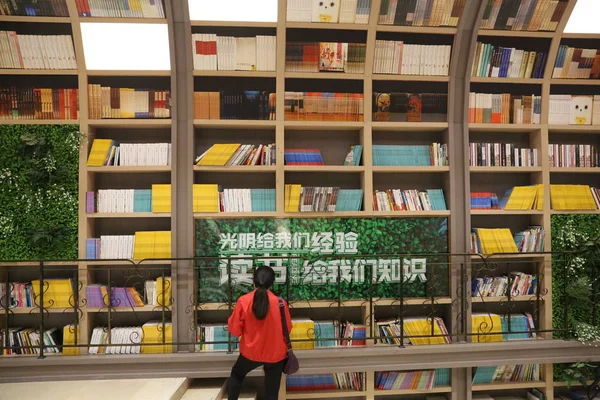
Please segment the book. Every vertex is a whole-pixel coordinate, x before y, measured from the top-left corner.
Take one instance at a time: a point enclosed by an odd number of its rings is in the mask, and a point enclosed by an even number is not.
[[[359,166],[360,164],[361,157],[362,153],[362,145],[355,145],[350,147],[349,151],[344,160],[344,161],[343,165],[348,166]]]
[[[51,119],[58,120],[71,120],[75,121],[79,119],[79,102],[77,89],[60,89],[10,86],[0,88],[0,118],[5,119],[28,120],[47,120]]]
[[[533,295],[537,292],[538,281],[537,276],[520,272],[512,272],[508,275],[498,276],[493,277],[489,276],[473,279],[471,283],[471,295],[474,297],[512,297],[528,295]]]
[[[473,385],[480,384],[499,383],[540,381],[540,369],[538,364],[528,364],[526,365],[508,365],[479,367],[473,368],[473,376],[472,381]]]
[[[195,165],[217,165],[234,166],[243,165],[247,166],[264,165],[275,165],[276,155],[276,149],[275,144],[264,145],[238,144],[215,144],[202,154],[196,158]]]
[[[440,0],[433,2],[425,0],[402,1],[394,0],[384,0],[381,3],[378,19],[378,24],[383,25],[414,26],[420,26],[437,27],[444,26],[453,27],[457,26],[465,4],[465,0]]]
[[[599,167],[600,165],[599,149],[594,145],[586,144],[548,144],[550,167],[567,168],[592,168]]]
[[[507,0],[500,1],[489,1],[485,9],[482,20],[480,24],[481,29],[511,30],[524,31],[555,31],[567,7],[568,0],[532,0],[525,2],[518,2]]]
[[[550,184],[550,194],[551,208],[554,210],[597,210],[599,204],[598,189],[585,185],[566,185]]]
[[[555,62],[552,77],[554,79],[600,79],[600,49],[592,49],[576,48],[564,45],[560,45]]]
[[[166,166],[171,164],[171,143],[119,143],[110,139],[94,139],[88,159],[87,166],[99,167],[100,166]]]
[[[366,377],[365,373],[359,372],[349,372],[347,373],[319,374],[303,375],[290,375],[286,376],[286,389],[290,392],[333,390],[364,391],[366,384]]]
[[[484,210],[501,209],[498,198],[496,193],[488,192],[470,192],[470,202],[472,210]]]
[[[92,0],[78,0],[76,4],[79,16],[82,17],[101,17],[124,18],[165,18],[165,14],[162,0],[104,0],[100,2]]]
[[[229,334],[227,324],[203,324],[198,327],[197,334],[197,342],[201,344],[196,345],[196,351],[234,351],[239,349],[239,338]]]
[[[431,318],[421,317],[405,317],[402,321],[395,319],[391,319],[381,320],[376,322],[378,331],[375,340],[376,344],[379,343],[397,345],[419,345],[442,344],[448,344],[452,342],[445,324],[444,320],[438,317]]]
[[[340,189],[339,187],[304,187],[300,185],[285,185],[285,208],[286,212],[335,212],[336,210]],[[356,201],[354,206],[360,206],[360,202]],[[344,208],[350,208],[347,204]],[[357,193],[355,197],[359,197]]]
[[[151,189],[100,189],[97,193],[91,192],[86,192],[86,212],[91,213],[125,213],[148,212],[153,212],[153,198]]]
[[[510,229],[504,228],[482,229],[484,228],[473,228],[471,236],[471,252],[474,253],[488,254],[505,253],[517,253],[518,249]]]
[[[13,1],[0,1],[0,15],[23,16],[33,16],[68,17],[69,15],[68,9],[65,0],[22,0],[17,2]]]
[[[284,155],[285,165],[303,165],[307,166],[316,165],[325,165],[321,154],[320,150],[316,149],[296,149],[286,148],[284,151]]]
[[[40,354],[40,346],[44,345],[44,354],[53,353],[57,354],[62,352],[63,336],[64,329],[54,327],[46,330],[41,334],[39,329],[18,327],[13,328],[9,328],[0,329],[0,337],[3,341],[3,355]],[[73,350],[69,350],[66,354],[73,354]],[[64,327],[69,330],[69,325]]]
[[[285,120],[294,121],[364,121],[364,95],[359,93],[341,93],[307,92],[285,92],[284,108]]]
[[[131,88],[117,88],[95,84],[88,84],[88,107],[90,119],[141,119],[170,118],[171,112],[171,99],[169,90],[162,90]]]
[[[373,73],[380,74],[412,75],[429,76],[447,76],[449,71],[450,58],[451,52],[451,46],[445,45],[406,44],[402,41],[380,40],[376,40],[374,60]]]
[[[521,148],[517,147],[513,144],[507,143],[470,143],[469,148],[469,166],[494,166],[498,167],[511,166],[519,166],[530,167],[539,166],[539,153],[537,148]]]
[[[600,95],[587,96],[579,95],[550,95],[549,108],[549,124],[558,125],[600,125]]]
[[[56,70],[77,70],[77,65],[72,37],[69,35],[31,35],[19,34],[14,31],[0,31],[0,45],[4,49],[0,54],[0,68],[13,69],[33,69]]]
[[[355,24],[368,24],[371,5],[371,0],[341,0],[333,2],[323,2],[315,0],[288,0],[287,5],[286,20],[290,22],[342,23]]]
[[[373,197],[374,211],[427,211],[446,210],[446,205],[442,189],[429,189],[424,191],[420,191],[415,189],[404,190],[396,189],[392,189],[384,191],[375,191]]]
[[[246,120],[275,120],[275,106],[276,102],[275,93],[264,91],[257,91],[251,90],[237,91],[233,91],[210,92],[194,92],[194,119],[223,119]]]
[[[319,71],[340,72],[344,72],[348,54],[348,43],[321,42],[319,50]]]
[[[219,36],[215,34],[198,33],[192,35],[193,62],[195,70],[232,71],[236,70],[255,71],[276,71],[276,36],[271,36],[259,35],[252,37]]]
[[[291,72],[308,72],[333,71],[360,74],[364,73],[366,50],[366,43],[310,42],[288,42],[286,45],[286,59],[285,70]],[[331,49],[328,54],[325,54],[325,49]],[[329,59],[329,55],[332,55],[332,60]]]
[[[382,92],[373,92],[373,121],[384,122],[390,121],[399,122],[447,122],[447,94],[441,93],[412,93]]]
[[[373,166],[448,166],[448,153],[446,144],[436,143],[429,145],[373,145]]]
[[[471,77],[516,78],[533,78],[542,79],[544,74],[548,53],[545,52],[533,51],[504,47],[486,43],[478,42],[476,46]]]
[[[541,108],[542,100],[541,96],[535,95],[512,95],[508,93],[479,93],[471,92],[469,95],[469,123],[486,123],[509,124],[541,124]]]

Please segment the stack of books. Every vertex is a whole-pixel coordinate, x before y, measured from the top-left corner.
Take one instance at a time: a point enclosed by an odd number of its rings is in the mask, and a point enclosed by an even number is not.
[[[172,305],[172,277],[159,277],[155,280],[148,280],[144,282],[145,300],[148,305],[160,307],[167,307]]]
[[[141,353],[141,349],[140,345],[143,337],[143,331],[141,327],[115,327],[111,329],[104,327],[95,327],[93,330],[88,351],[89,354],[137,354]]]
[[[415,26],[438,27],[443,26],[454,27],[457,25],[465,5],[465,0],[443,0],[435,2],[430,7],[430,3],[426,0],[418,0],[406,2],[394,0],[384,0],[381,4],[379,15],[378,24],[383,25]]]
[[[600,49],[591,49],[573,48],[562,44],[559,48],[552,77],[556,79],[600,79]]]
[[[340,189],[338,192],[335,208],[335,212],[356,212],[362,210],[362,205],[363,201],[364,193],[363,189]]]
[[[363,121],[364,117],[364,94],[358,93],[289,92],[286,91],[284,104],[285,120],[291,121]]]
[[[471,210],[496,210],[501,209],[499,201],[496,193],[488,192],[471,192],[470,197]]]
[[[530,252],[544,252],[544,228],[541,226],[529,226],[526,230],[519,232],[515,234],[514,238],[518,251],[523,253]]]
[[[236,337],[229,334],[227,325],[219,324],[201,324],[197,330],[197,340],[196,351],[234,351],[238,349],[239,345],[239,338]]]
[[[541,96],[531,95],[512,95],[507,93],[499,94],[479,93],[471,92],[469,96],[469,123],[528,124],[541,124]]]
[[[193,211],[198,213],[207,212],[274,212],[276,207],[276,194],[275,189],[222,189],[218,184],[193,184]]]
[[[39,347],[41,342],[45,346],[44,353],[62,353],[63,335],[74,326],[68,325],[61,329],[55,327],[44,331],[41,335],[38,329],[17,327],[0,330],[0,337],[4,341],[3,346],[3,355],[39,354]]]
[[[396,319],[377,321],[379,337],[375,343],[379,343],[401,345],[416,345],[447,344],[452,342],[444,322],[441,318],[437,317],[433,318],[419,317],[411,317],[409,318],[404,318],[402,322]],[[403,328],[403,343],[400,339]]]
[[[170,118],[171,105],[170,90],[165,90],[122,88],[117,88],[105,86],[98,84],[88,84],[88,89],[89,115],[90,119],[137,119],[160,118]]]
[[[382,40],[376,40],[373,73],[380,74],[414,75],[429,76],[447,76],[449,69],[451,50],[451,46],[447,45],[436,45],[406,44],[402,41]]]
[[[97,285],[88,285],[86,288],[86,292],[87,306],[90,307],[133,307],[140,307],[144,306],[144,302],[137,291],[132,287],[111,287],[109,292],[109,288],[105,285]]]
[[[471,292],[473,297],[498,297],[509,296],[513,297],[525,295],[532,295],[536,293],[538,280],[537,276],[518,272],[513,272],[508,276],[489,277],[477,278],[472,280]]]
[[[4,2],[0,3],[0,15],[25,16],[45,16],[66,17],[70,16],[68,10],[65,0],[24,0],[17,2]]]
[[[365,325],[348,322],[342,322],[338,320],[320,321],[314,321],[310,319],[292,319],[294,328],[290,334],[290,338],[294,349],[312,349],[322,347],[351,346],[362,346],[366,344],[366,329]]]
[[[470,153],[470,166],[515,166],[530,167],[539,166],[538,149],[534,148],[517,148],[514,144],[504,143],[470,143],[469,147]]]
[[[373,145],[373,166],[448,166],[448,153],[446,144],[434,143],[431,145]]]
[[[375,92],[373,95],[373,120],[381,122],[393,121],[396,122],[447,122],[447,94],[441,93],[421,93]]]
[[[472,313],[472,325],[473,342],[483,343],[530,339],[536,337],[534,323],[532,315],[528,313],[523,314],[515,313],[510,315],[510,317],[486,312],[484,313]]]
[[[140,143],[133,144],[119,143],[110,139],[94,139],[88,160],[87,166],[166,166],[171,164],[171,143]]]
[[[558,125],[600,125],[600,95],[550,95],[549,108],[549,124]]]
[[[145,231],[143,232],[136,232],[135,235],[133,253],[133,258],[137,260],[156,258],[171,258],[171,231]]]
[[[287,22],[294,22],[336,23],[359,24],[368,24],[371,5],[371,0],[342,0],[335,2],[333,6],[325,7],[322,1],[290,0],[287,3]]]
[[[355,145],[350,147],[350,149],[344,160],[343,166],[359,166],[360,164],[361,157],[363,148],[362,145]]]
[[[509,30],[540,31],[555,31],[567,6],[568,0],[534,0],[526,3],[510,1],[493,2],[489,1],[484,12],[480,27],[484,29]]]
[[[543,78],[546,63],[548,54],[544,52],[527,51],[478,42],[476,46],[474,62],[471,76],[475,77],[512,78]]]
[[[172,353],[172,344],[173,339],[172,330],[172,322],[152,321],[145,323],[142,327],[143,337],[142,341],[141,352],[143,354],[153,354]]]
[[[306,391],[346,390],[363,391],[366,385],[366,378],[364,373],[360,372],[352,372],[348,373],[321,374],[317,375],[290,375],[286,376],[286,389],[291,392]]]
[[[17,308],[40,307],[41,293],[39,280],[35,280],[29,283],[19,282],[10,282],[8,291],[5,283],[0,283],[0,301],[3,307],[6,303],[9,308]],[[71,279],[44,279],[44,308],[70,308],[74,307],[74,288]]]
[[[375,388],[378,390],[431,390],[436,387],[449,386],[450,369],[436,369],[434,370],[406,371],[398,372],[394,371],[386,372],[375,372]]]
[[[289,184],[285,186],[285,212],[319,212],[360,211],[362,207],[363,193],[362,189],[341,189],[338,187],[304,187],[298,184]]]
[[[447,210],[443,192],[443,189],[428,189],[425,191],[420,191],[415,189],[409,190],[392,189],[385,191],[375,191],[373,199],[374,211],[432,211]]]
[[[540,370],[538,364],[528,364],[526,365],[511,365],[478,367],[474,368],[472,383],[475,384],[505,383],[516,382],[523,382],[540,381]]]
[[[588,167],[600,167],[600,150],[595,145],[581,144],[549,144],[548,151],[549,149],[550,165],[552,167],[563,167],[567,168]]]
[[[106,0],[103,2],[99,2],[92,0],[80,0],[76,2],[78,12],[80,17],[103,17],[126,18],[165,18],[165,15],[162,1],[150,0]]]
[[[600,191],[596,188],[591,188],[587,185],[558,185],[552,184],[550,187],[551,206],[553,210],[595,210],[600,208]]]
[[[543,196],[544,188],[542,184],[537,185],[523,186],[515,186],[514,188],[508,189],[500,203],[500,208],[506,210],[543,210]]]
[[[99,190],[97,193],[93,192],[86,192],[86,213],[124,213],[147,212],[170,212],[170,185],[153,185],[153,190],[143,189],[115,189]],[[168,202],[168,211],[157,211],[167,209],[164,203],[166,199]],[[160,200],[156,202],[153,200]]]
[[[146,232],[136,232],[135,235],[106,235],[99,238],[86,239],[86,258],[91,259],[134,259],[139,260],[153,258],[171,258],[171,231],[148,231]]]
[[[340,72],[360,74],[364,73],[366,50],[366,43],[360,43],[317,42],[288,42],[286,45],[286,61],[285,68],[286,72],[292,72],[315,73],[323,71],[328,72]]]
[[[510,230],[506,228],[485,229],[479,228],[473,228],[471,236],[471,252],[474,253],[493,254],[498,253],[514,253],[518,252],[517,246]]]
[[[321,154],[320,150],[316,149],[298,149],[286,148],[284,153],[285,161],[285,165],[305,165],[303,166],[325,165]]]
[[[249,120],[275,120],[275,110],[276,102],[275,93],[267,91],[251,90],[227,90],[229,91],[211,92],[194,92],[194,119]]]
[[[78,89],[61,89],[22,87],[9,86],[9,87],[0,88],[0,118],[5,119],[9,119],[28,120],[32,119],[39,120],[47,120],[51,119],[62,120],[78,120],[79,116],[78,102]]]
[[[14,31],[0,31],[0,43],[5,43],[0,62],[0,68],[11,69],[35,69],[54,70],[77,69],[77,64],[72,39],[70,35],[26,35],[18,34]]]
[[[249,71],[276,71],[276,37],[259,35],[252,37],[218,36],[214,34],[197,33],[192,35],[193,61],[195,70],[209,70],[232,71],[236,70]]]
[[[195,160],[196,165],[217,166],[256,165],[275,165],[276,157],[276,148],[275,144],[262,145],[242,144],[215,144]]]

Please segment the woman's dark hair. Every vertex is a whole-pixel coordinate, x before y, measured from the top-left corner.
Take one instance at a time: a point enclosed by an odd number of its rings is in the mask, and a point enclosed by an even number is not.
[[[267,291],[272,285],[275,279],[275,274],[272,268],[265,266],[261,266],[254,271],[253,282],[256,288],[255,294],[254,294],[252,310],[256,319],[261,320],[265,319],[269,310],[269,299]]]

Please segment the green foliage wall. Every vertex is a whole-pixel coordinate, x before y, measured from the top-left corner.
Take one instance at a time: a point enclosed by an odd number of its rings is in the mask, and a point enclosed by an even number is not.
[[[357,254],[361,256],[375,255],[381,257],[366,257],[370,259],[380,259],[393,258],[384,256],[405,253],[446,253],[448,249],[447,218],[347,218],[309,219],[295,218],[293,219],[244,219],[200,220],[196,221],[196,255],[200,257],[218,257],[221,253],[220,235],[232,233],[274,233],[279,232],[302,233],[329,232],[353,232],[358,234]],[[448,296],[448,267],[444,256],[430,256],[426,257],[427,282],[416,281],[404,284],[401,290],[399,283],[373,283],[368,279],[361,283],[332,280],[325,284],[294,282],[289,276],[286,283],[274,287],[275,291],[283,295],[290,301],[305,300],[368,299],[371,295],[374,299],[383,298],[398,298],[403,290],[403,297]],[[238,296],[251,289],[250,285],[233,285],[230,289],[227,283],[221,285],[218,262],[199,262],[199,302],[227,302],[230,296],[235,301]],[[286,252],[291,256],[298,255],[311,262],[332,260],[331,256],[294,250]],[[246,251],[241,251],[244,255],[264,256],[265,251],[254,253]],[[369,267],[365,267],[365,278],[372,277]],[[294,266],[291,262],[288,267],[288,271],[292,271]],[[269,252],[272,257],[278,252]],[[352,257],[347,258],[352,262]],[[421,258],[417,255],[413,258]]]
[[[0,125],[0,260],[51,259],[73,259],[77,257],[78,199],[78,165],[81,136],[78,125]]]

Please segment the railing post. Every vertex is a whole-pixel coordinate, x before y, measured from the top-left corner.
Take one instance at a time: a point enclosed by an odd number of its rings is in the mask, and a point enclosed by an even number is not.
[[[232,306],[233,300],[232,279],[231,262],[231,257],[227,257],[227,265],[228,287],[228,299],[229,297],[228,306],[230,316],[233,308]],[[232,339],[231,334],[228,330],[228,354],[231,354],[233,352],[232,345]]]

